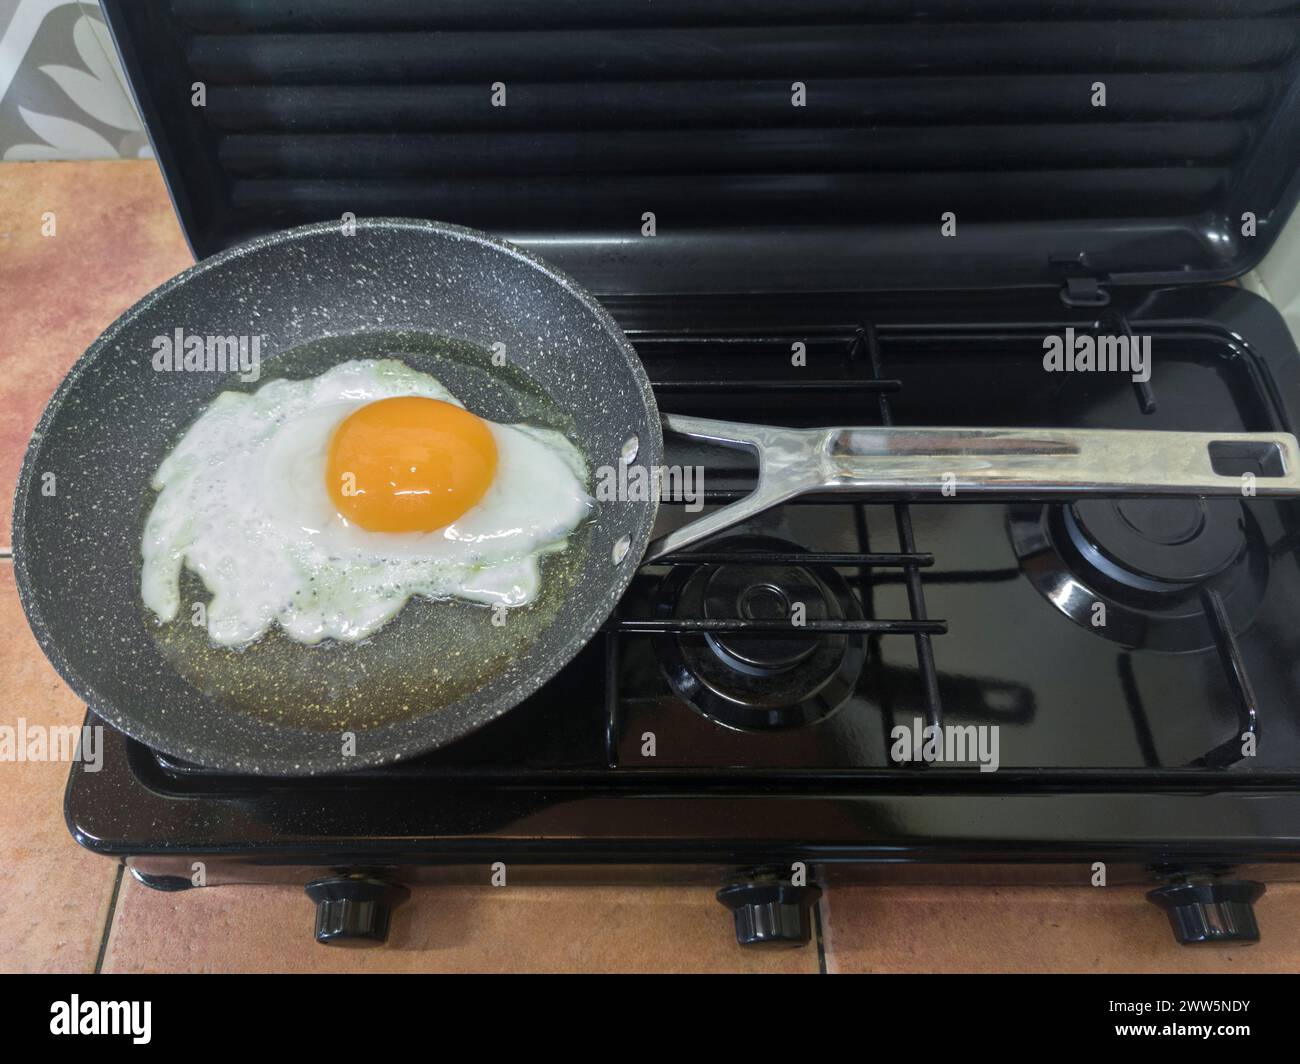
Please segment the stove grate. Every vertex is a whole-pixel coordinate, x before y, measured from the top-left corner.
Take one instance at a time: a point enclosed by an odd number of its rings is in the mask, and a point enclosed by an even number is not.
[[[947,633],[947,622],[928,617],[922,571],[934,565],[934,555],[917,549],[909,503],[892,504],[899,551],[870,551],[865,520],[857,524],[861,551],[790,553],[745,550],[744,559],[747,565],[796,565],[856,569],[865,580],[869,569],[900,569],[909,608],[907,617],[812,621],[797,629],[782,621],[703,617],[639,618],[621,617],[617,609],[606,625],[606,755],[610,767],[618,767],[620,639],[657,634],[783,631],[812,637],[827,633],[909,636],[914,640],[927,725],[941,726],[944,718],[932,637]],[[881,338],[874,324],[766,331],[761,334],[699,331],[628,331],[633,344],[642,355],[684,351],[715,352],[739,345],[784,346],[803,339],[841,352],[841,373],[820,379],[708,377],[651,381],[657,396],[706,396],[724,391],[730,395],[847,394],[875,395],[881,425],[894,425],[891,397],[902,391],[903,381],[884,375]],[[1189,763],[1187,767],[1226,768],[1244,759],[1247,744],[1259,741],[1258,704],[1237,639],[1218,593],[1207,590],[1203,597],[1216,649],[1237,707],[1238,732]],[[642,568],[724,564],[735,559],[735,553],[710,549],[706,548],[668,556]],[[1135,385],[1135,401],[1143,414],[1153,413],[1157,405],[1153,390],[1146,384]],[[1126,316],[1113,310],[1092,325],[1132,333]],[[1139,737],[1153,734],[1140,699],[1129,699]],[[726,502],[747,494],[745,490],[717,489],[705,491],[706,502]],[[1144,743],[1150,765],[1158,765],[1153,741]],[[675,504],[685,501],[665,496],[664,503]]]
[[[946,633],[947,622],[928,617],[921,570],[934,565],[934,555],[917,550],[909,505],[901,501],[892,505],[900,550],[893,552],[870,551],[864,522],[858,526],[862,550],[855,552],[813,551],[795,554],[772,551],[744,551],[745,565],[772,566],[795,564],[811,567],[854,568],[861,573],[878,568],[901,569],[909,607],[909,617],[810,621],[797,628],[784,621],[738,618],[629,618],[619,616],[618,608],[606,625],[606,753],[609,767],[617,767],[620,730],[619,656],[621,638],[666,633],[709,632],[713,634],[774,631],[810,637],[831,632],[911,636],[915,644],[927,725],[942,727],[943,715],[932,637]],[[874,325],[859,325],[849,329],[799,330],[782,336],[684,333],[628,334],[639,353],[658,345],[713,347],[738,343],[784,345],[816,334],[819,341],[843,344],[843,373],[840,378],[811,380],[715,379],[652,381],[656,396],[706,393],[723,388],[733,394],[795,391],[876,394],[881,424],[894,424],[890,396],[900,391],[903,382],[883,376],[880,342]],[[705,549],[666,556],[641,568],[721,564],[737,559],[737,553]],[[745,492],[706,492],[708,502],[745,494]],[[685,501],[665,495],[663,502],[673,504]],[[926,762],[918,760],[910,764],[923,768]]]

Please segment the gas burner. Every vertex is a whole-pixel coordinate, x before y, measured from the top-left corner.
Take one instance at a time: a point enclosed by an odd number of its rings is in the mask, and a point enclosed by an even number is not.
[[[1238,500],[1154,499],[1099,499],[1044,506],[1028,504],[1009,506],[1009,533],[1025,574],[1046,599],[1081,626],[1126,647],[1171,651],[1195,651],[1215,646],[1215,630],[1206,610],[1209,595],[1218,595],[1233,631],[1240,632],[1251,623],[1262,599],[1268,575],[1268,554],[1260,532],[1247,507]]]
[[[675,694],[715,721],[737,729],[781,729],[811,724],[827,716],[848,698],[857,683],[866,655],[866,638],[861,634],[788,635],[766,631],[759,633],[742,632],[667,634],[652,639],[659,662]],[[792,564],[771,565],[744,559],[745,552],[808,553],[802,548],[779,538],[739,535],[711,545],[710,550],[733,552],[736,561],[695,566],[679,565],[658,585],[654,609],[658,617],[756,620],[784,620],[801,604],[805,621],[862,619],[862,610],[841,575],[833,569]]]
[[[1213,578],[1230,566],[1242,553],[1245,545],[1244,510],[1236,500],[1208,502],[1202,499],[1097,499],[1077,502],[1063,507],[1062,516],[1071,542],[1094,567],[1117,582],[1136,589],[1154,592],[1177,591]]]

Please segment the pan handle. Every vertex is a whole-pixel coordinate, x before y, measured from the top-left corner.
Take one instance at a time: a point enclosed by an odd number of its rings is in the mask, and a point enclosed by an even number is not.
[[[807,493],[837,493],[910,499],[1017,498],[1073,498],[1083,496],[1181,496],[1224,497],[1300,495],[1300,446],[1290,433],[1213,433],[1162,431],[986,428],[866,427],[795,429],[728,422],[669,414],[662,417],[665,431],[724,445],[749,448],[758,454],[759,476],[756,491],[651,542],[643,561],[652,562],[733,526],[773,506]]]

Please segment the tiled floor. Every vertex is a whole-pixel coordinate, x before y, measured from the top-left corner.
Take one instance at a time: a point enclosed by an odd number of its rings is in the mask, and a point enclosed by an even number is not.
[[[833,888],[822,907],[820,948],[773,954],[749,954],[735,947],[726,915],[705,890],[638,888],[424,888],[396,912],[390,946],[381,951],[333,951],[310,942],[311,906],[298,888],[228,887],[177,894],[157,894],[122,876],[116,863],[84,853],[69,838],[60,815],[66,764],[0,764],[0,970],[110,971],[411,970],[478,971],[951,971],[1300,970],[1300,885],[1274,888],[1258,906],[1266,943],[1253,949],[1204,952],[1175,948],[1163,919],[1134,889],[957,888],[949,887]],[[152,287],[190,262],[155,166],[145,162],[0,164],[0,500],[0,548],[8,545],[9,501],[23,450],[40,410],[68,366],[113,318]],[[79,724],[82,709],[43,659],[22,618],[9,561],[0,559],[0,724]],[[43,213],[54,212],[55,236],[41,235]]]
[[[314,910],[297,887],[253,887],[219,888],[176,895],[159,894],[129,880],[124,882],[103,966],[104,971],[246,971],[276,967],[294,971],[589,972],[734,972],[817,973],[820,962],[816,948],[760,954],[736,946],[728,915],[706,890],[614,887],[435,887],[419,888],[395,912],[387,948],[355,952],[317,946],[310,937]],[[159,927],[189,927],[190,933],[160,935]]]
[[[148,291],[192,263],[156,166],[152,162],[110,162],[0,164],[0,386],[0,499],[0,545],[9,546],[10,501],[26,443],[44,404],[67,370],[107,325]],[[53,235],[44,235],[47,216],[52,216]]]
[[[69,765],[50,761],[24,763],[0,762],[0,971],[92,970],[107,919],[116,866],[81,850],[70,839],[62,817],[62,796]],[[14,583],[11,562],[0,562],[0,724],[49,727],[81,724],[85,710],[50,667],[28,632]]]
[[[962,888],[931,886],[840,888],[829,892],[822,908],[826,970],[831,973],[943,972],[1300,972],[1300,883],[1272,886],[1255,907],[1261,928],[1261,943],[1245,948],[1194,948],[1175,945],[1165,916],[1144,899],[1145,888],[1012,887]]]

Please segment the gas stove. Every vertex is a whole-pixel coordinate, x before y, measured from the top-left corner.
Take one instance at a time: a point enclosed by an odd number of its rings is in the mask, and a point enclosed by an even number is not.
[[[318,902],[318,940],[382,940],[407,884],[452,878],[483,883],[505,868],[511,880],[648,881],[717,890],[743,945],[805,944],[820,887],[841,880],[1147,882],[1181,942],[1249,941],[1259,936],[1250,907],[1266,879],[1290,878],[1300,858],[1300,728],[1293,663],[1300,658],[1300,506],[1291,501],[1145,499],[1126,502],[846,501],[844,495],[800,499],[641,571],[605,629],[559,676],[521,706],[464,741],[416,760],[336,777],[280,780],[221,773],[176,761],[107,729],[102,771],[73,770],[66,795],[67,824],[85,847],[125,858],[137,879],[160,890],[261,881],[300,882]],[[1300,425],[1300,353],[1273,307],[1235,286],[1116,290],[1105,307],[1080,305],[1073,293],[988,291],[949,295],[621,298],[606,301],[642,357],[664,411],[791,426],[862,424],[1293,431]],[[668,466],[705,469],[703,497],[665,496],[658,533],[747,493],[756,481],[751,455],[669,437]],[[1147,382],[1114,373],[1044,373],[1044,338],[1066,330],[1151,336],[1153,371]],[[938,760],[901,735],[969,738],[965,756]],[[1247,472],[1255,456],[1225,454],[1225,470]]]

